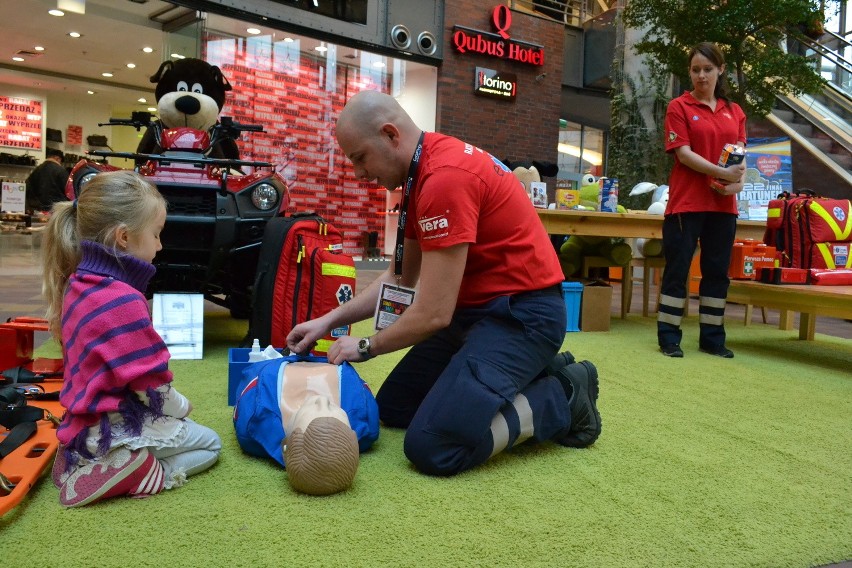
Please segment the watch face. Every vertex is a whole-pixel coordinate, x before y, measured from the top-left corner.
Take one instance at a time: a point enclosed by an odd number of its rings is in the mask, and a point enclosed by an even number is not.
[[[361,352],[366,352],[369,348],[369,341],[365,338],[364,338],[359,341],[358,346],[358,350]]]

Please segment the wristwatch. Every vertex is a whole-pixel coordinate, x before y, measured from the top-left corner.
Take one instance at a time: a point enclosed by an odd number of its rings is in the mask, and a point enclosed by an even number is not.
[[[371,342],[369,337],[366,337],[359,340],[357,347],[359,353],[366,361],[372,357],[370,353]]]

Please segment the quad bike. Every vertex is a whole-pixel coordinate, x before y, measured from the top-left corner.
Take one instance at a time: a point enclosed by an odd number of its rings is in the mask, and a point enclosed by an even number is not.
[[[131,119],[112,119],[102,125],[123,125],[135,127],[137,131],[144,127],[153,129],[160,153],[146,154],[106,151],[90,151],[89,156],[127,158],[135,161],[137,171],[156,186],[168,202],[167,220],[161,238],[163,247],[154,260],[157,271],[149,286],[148,292],[182,292],[203,293],[206,299],[229,309],[233,317],[244,318],[250,314],[252,288],[265,226],[269,219],[284,214],[289,202],[286,183],[268,162],[215,158],[212,153],[218,142],[238,139],[241,132],[263,132],[263,126],[240,124],[225,116],[207,132],[190,128],[164,128],[146,112],[134,112]],[[88,158],[81,160],[74,166],[66,186],[66,194],[69,199],[76,198],[95,174],[120,168]],[[252,168],[249,174],[242,168]]]

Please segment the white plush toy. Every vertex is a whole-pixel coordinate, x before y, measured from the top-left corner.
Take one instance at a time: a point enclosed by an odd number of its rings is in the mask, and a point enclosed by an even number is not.
[[[634,186],[629,194],[631,196],[644,194],[653,192],[651,205],[647,209],[647,213],[658,215],[664,215],[668,199],[669,188],[668,185],[657,185],[650,182],[640,182]],[[636,239],[636,248],[644,257],[659,256],[662,254],[662,241],[659,239],[641,239]]]
[[[629,194],[631,196],[653,192],[651,203],[647,210],[648,213],[661,215],[664,214],[668,200],[669,185],[657,185],[650,182],[640,182],[634,186]]]

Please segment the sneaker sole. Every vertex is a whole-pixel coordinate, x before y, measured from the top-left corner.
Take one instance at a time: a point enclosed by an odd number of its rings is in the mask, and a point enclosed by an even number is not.
[[[73,483],[74,496],[68,498],[68,491],[72,489],[68,483],[75,482],[81,471],[72,472],[65,482],[60,490],[60,501],[62,505],[69,508],[83,506],[98,500],[131,475],[144,464],[148,456],[148,452],[145,448],[135,453],[125,449],[118,451],[131,453],[131,460],[126,464],[104,483],[91,487],[97,481],[91,477],[91,473],[79,483]],[[104,464],[97,463],[87,467],[91,467],[93,473],[95,468],[103,468]],[[111,462],[106,469],[115,469]]]

